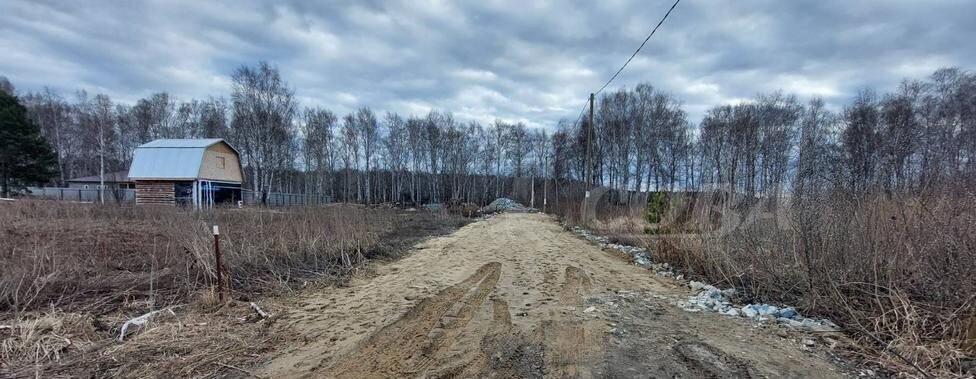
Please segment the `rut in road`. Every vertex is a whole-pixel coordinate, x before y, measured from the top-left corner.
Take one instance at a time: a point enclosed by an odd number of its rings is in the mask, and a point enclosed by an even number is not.
[[[435,296],[422,301],[402,318],[380,330],[365,341],[354,351],[347,355],[332,368],[337,378],[383,378],[402,377],[424,372],[434,360],[440,350],[454,343],[460,330],[471,320],[475,311],[482,304],[493,289],[499,278],[501,263],[493,262],[480,267],[475,274],[461,282],[442,291]]]
[[[465,226],[452,235],[434,238],[418,245],[400,261],[377,265],[375,275],[354,280],[348,287],[330,288],[304,295],[276,325],[305,337],[287,346],[257,373],[267,377],[303,378],[653,378],[842,377],[839,368],[823,355],[805,350],[781,332],[755,327],[751,323],[714,314],[686,313],[672,304],[689,293],[683,284],[662,279],[565,231],[548,216],[536,214],[505,214]]]
[[[542,321],[541,328],[546,348],[546,366],[551,376],[572,378],[581,377],[593,377],[590,371],[592,355],[597,349],[597,345],[602,344],[602,335],[594,335],[595,328],[585,328],[583,320],[573,317],[566,317],[560,314],[554,314],[551,320]],[[584,304],[584,298],[589,292],[591,288],[591,279],[579,268],[572,266],[566,266],[564,273],[564,279],[559,296],[559,303],[564,306],[579,307]]]

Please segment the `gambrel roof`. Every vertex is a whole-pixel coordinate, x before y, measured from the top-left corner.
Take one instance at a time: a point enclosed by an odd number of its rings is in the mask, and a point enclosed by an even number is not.
[[[139,146],[135,149],[133,160],[128,173],[129,180],[194,180],[199,178],[201,166],[203,162],[205,151],[211,146],[222,143],[226,145],[240,157],[239,151],[223,139],[216,138],[212,139],[158,139]]]

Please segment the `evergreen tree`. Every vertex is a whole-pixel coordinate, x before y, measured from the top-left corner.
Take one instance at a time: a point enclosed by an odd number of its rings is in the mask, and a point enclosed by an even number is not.
[[[3,197],[9,197],[11,187],[22,187],[28,184],[41,183],[48,181],[57,174],[57,160],[53,149],[41,135],[40,128],[28,119],[26,108],[20,104],[19,100],[13,95],[0,91],[0,146],[0,175]]]

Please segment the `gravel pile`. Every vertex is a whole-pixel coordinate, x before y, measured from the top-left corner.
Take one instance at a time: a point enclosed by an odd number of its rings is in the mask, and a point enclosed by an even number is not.
[[[788,327],[796,329],[815,331],[835,331],[839,328],[829,320],[808,318],[804,317],[793,307],[780,307],[768,304],[749,304],[742,306],[733,304],[731,300],[736,294],[736,290],[732,288],[721,290],[711,285],[701,282],[691,281],[688,286],[696,293],[684,301],[678,302],[678,306],[687,311],[694,312],[710,311],[733,317],[740,317],[758,321],[775,321]]]
[[[671,278],[682,279],[682,275],[676,275],[668,263],[657,263],[653,262],[653,252],[644,248],[621,244],[612,243],[605,237],[596,235],[585,229],[578,226],[573,226],[572,231],[586,240],[596,244],[604,249],[611,249],[619,251],[631,257],[631,261],[635,264],[653,271],[656,275]]]
[[[483,214],[490,214],[504,212],[529,212],[531,209],[513,200],[506,198],[499,198],[479,210]]]

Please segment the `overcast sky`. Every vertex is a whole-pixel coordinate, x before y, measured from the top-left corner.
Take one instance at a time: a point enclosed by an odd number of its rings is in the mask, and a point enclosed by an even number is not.
[[[560,118],[575,119],[588,93],[598,88],[629,56],[669,7],[672,0],[545,1],[384,1],[314,2],[188,1],[72,1],[0,0],[0,76],[7,76],[21,92],[50,87],[68,95],[76,89],[108,94],[118,101],[130,102],[161,90],[182,99],[229,95],[230,76],[236,67],[265,60],[277,66],[304,106],[320,105],[342,114],[364,105],[380,111],[422,114],[433,108],[453,112],[459,120],[520,120],[531,126],[553,127]],[[806,98],[820,96],[836,107],[867,86],[883,92],[894,88],[903,77],[922,79],[941,66],[957,66],[970,71],[976,62],[976,0],[810,1],[750,0],[684,0],[611,88],[629,87],[645,81],[682,99],[694,122],[711,106],[743,101],[760,92],[781,89]]]

